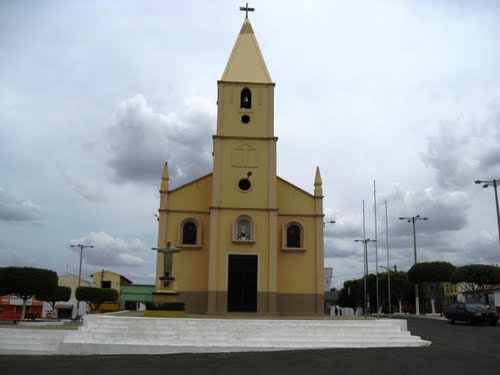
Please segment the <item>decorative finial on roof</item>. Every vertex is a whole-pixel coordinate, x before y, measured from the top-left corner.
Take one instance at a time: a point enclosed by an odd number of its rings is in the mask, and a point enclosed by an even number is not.
[[[169,163],[165,162],[162,174],[161,189],[163,191],[168,191],[169,187],[169,177],[168,164]]]
[[[240,11],[244,11],[246,12],[245,17],[247,20],[248,18],[248,13],[249,11],[252,12],[256,9],[254,8],[250,8],[249,9],[248,4],[247,2],[245,7],[240,7],[239,9]]]
[[[315,188],[314,191],[314,195],[317,197],[323,197],[322,180],[319,168],[319,165],[316,170],[315,180],[314,184]]]

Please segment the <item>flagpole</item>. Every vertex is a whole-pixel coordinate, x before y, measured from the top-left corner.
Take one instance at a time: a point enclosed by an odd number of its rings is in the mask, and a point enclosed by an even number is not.
[[[374,205],[375,227],[375,260],[376,266],[375,264],[376,272],[376,299],[377,317],[379,317],[379,282],[378,261],[378,240],[377,219],[377,210],[376,189],[376,184],[375,179],[373,183],[374,191],[373,189],[374,199]]]

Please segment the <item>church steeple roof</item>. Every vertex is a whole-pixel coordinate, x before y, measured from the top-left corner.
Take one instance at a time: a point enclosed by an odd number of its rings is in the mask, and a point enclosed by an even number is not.
[[[247,17],[245,19],[232,51],[224,72],[220,81],[259,83],[272,83],[271,78],[262,55],[252,27]]]
[[[169,187],[169,177],[168,164],[169,163],[165,162],[163,170],[161,180],[162,178],[161,185],[161,190],[164,191],[168,191]]]
[[[322,180],[319,167],[319,165],[316,170],[315,179],[314,185],[315,185],[314,195],[318,197],[323,197]]]

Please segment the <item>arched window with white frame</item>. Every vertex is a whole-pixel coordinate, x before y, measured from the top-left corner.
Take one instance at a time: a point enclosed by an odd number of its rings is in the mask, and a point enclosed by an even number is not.
[[[288,223],[283,227],[282,236],[282,247],[284,250],[297,251],[304,251],[304,229],[301,223],[294,221]]]
[[[190,247],[197,247],[201,246],[201,224],[196,219],[192,218],[187,218],[181,222],[179,229],[179,241],[178,239],[179,246]]]

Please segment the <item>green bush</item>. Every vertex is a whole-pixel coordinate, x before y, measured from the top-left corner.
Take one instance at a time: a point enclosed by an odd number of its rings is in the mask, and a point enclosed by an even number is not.
[[[446,282],[451,280],[451,274],[455,271],[455,266],[447,262],[435,261],[437,262],[426,262],[418,263],[411,267],[408,273],[408,277],[410,281],[417,284],[427,282]]]
[[[58,286],[53,293],[45,293],[37,294],[36,296],[39,301],[44,301],[49,303],[55,311],[55,304],[60,301],[66,302],[67,301],[71,298],[71,289],[70,287],[62,286]]]
[[[147,302],[146,305],[146,309],[148,310],[152,310],[173,311],[185,311],[185,304],[182,302],[170,302],[158,304],[156,304],[152,302]]]
[[[92,311],[98,311],[101,305],[106,302],[116,302],[118,299],[118,294],[117,290],[113,289],[106,288],[84,287],[78,287],[75,293],[77,300],[86,302],[90,307]]]

